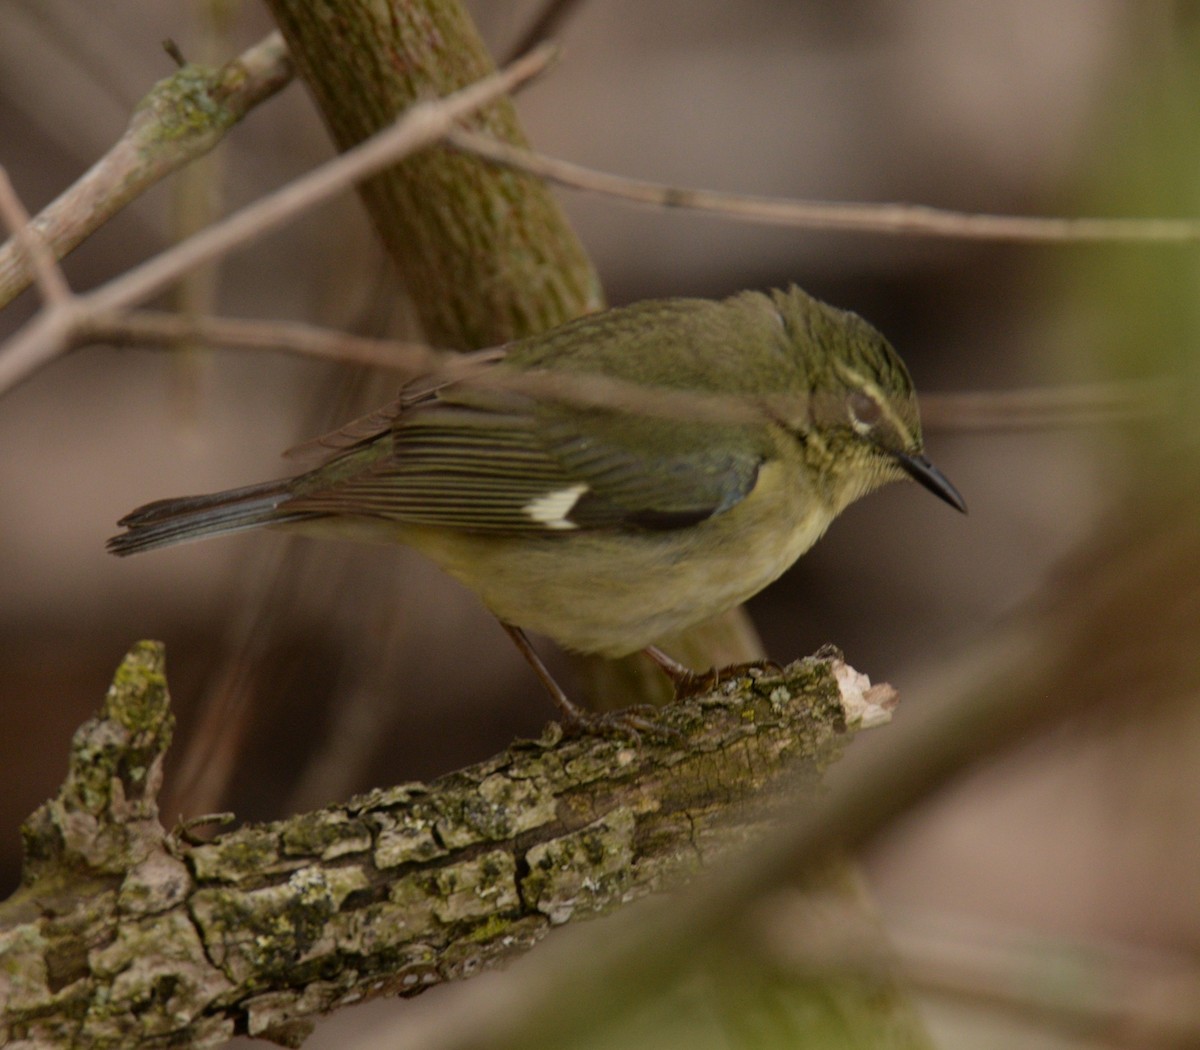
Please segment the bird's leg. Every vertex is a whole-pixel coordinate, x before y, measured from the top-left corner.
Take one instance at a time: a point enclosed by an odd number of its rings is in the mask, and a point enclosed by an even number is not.
[[[651,645],[645,647],[644,652],[671,679],[677,690],[689,683],[696,678],[696,673],[686,666],[673,658],[657,646]]]
[[[655,735],[672,735],[672,731],[663,728],[651,720],[655,709],[649,708],[638,709],[630,708],[612,712],[596,713],[583,708],[569,699],[536,652],[522,628],[500,620],[501,625],[534,671],[553,703],[559,708],[564,724],[564,730],[571,735],[589,732],[605,735],[616,733],[637,737],[643,732]]]
[[[591,714],[570,700],[558,684],[533,647],[524,631],[520,628],[500,620],[501,624],[519,651],[531,667],[552,701],[558,708],[565,721],[572,727],[580,727],[588,724]]]
[[[720,671],[715,668],[705,672],[697,672],[676,660],[656,645],[645,646],[644,652],[667,676],[672,683],[676,700],[683,699],[715,687],[719,681]]]

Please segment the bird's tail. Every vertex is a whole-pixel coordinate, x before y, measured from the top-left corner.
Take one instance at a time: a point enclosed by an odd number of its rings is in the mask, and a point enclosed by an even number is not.
[[[289,513],[279,507],[290,496],[289,481],[275,481],[206,495],[166,499],[150,503],[135,510],[118,522],[126,531],[109,539],[106,546],[111,553],[123,556],[211,536],[312,517],[311,513]]]

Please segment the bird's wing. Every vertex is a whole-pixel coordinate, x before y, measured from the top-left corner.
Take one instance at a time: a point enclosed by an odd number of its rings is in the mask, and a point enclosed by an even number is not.
[[[536,402],[508,391],[458,388],[440,391],[392,413],[387,428],[351,447],[297,482],[287,510],[377,517],[430,526],[529,534],[603,528],[669,529],[695,524],[736,504],[752,491],[763,455],[747,427],[646,419],[608,410],[590,410]]]
[[[507,352],[507,345],[466,353],[444,354],[447,363],[443,370],[419,375],[406,383],[392,402],[320,436],[289,448],[284,453],[284,457],[301,459],[318,455],[328,458],[331,452],[339,452],[369,442],[391,427],[398,417],[421,403],[434,400],[441,391],[476,370],[484,371],[503,360]]]

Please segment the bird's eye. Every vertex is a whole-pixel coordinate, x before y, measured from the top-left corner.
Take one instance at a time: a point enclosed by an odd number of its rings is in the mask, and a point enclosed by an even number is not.
[[[878,401],[864,391],[857,390],[850,393],[847,400],[847,408],[852,426],[859,434],[865,434],[875,427],[880,421],[882,414],[882,410]]]

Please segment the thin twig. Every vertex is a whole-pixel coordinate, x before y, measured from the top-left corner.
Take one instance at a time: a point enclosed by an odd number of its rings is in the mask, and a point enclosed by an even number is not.
[[[133,305],[156,294],[190,270],[276,228],[401,159],[447,135],[456,122],[543,72],[558,54],[555,45],[544,45],[507,67],[441,99],[414,105],[388,128],[194,236],[103,285],[88,296],[92,309],[105,311]]]
[[[420,377],[423,386],[431,389],[453,382],[470,382],[479,386],[557,400],[580,407],[611,408],[663,418],[718,423],[762,421],[765,410],[791,414],[804,407],[794,396],[758,397],[691,391],[642,384],[594,373],[572,373],[537,370],[522,372],[498,371],[491,367],[503,353],[498,347],[470,354],[436,349],[419,343],[361,337],[297,322],[261,321],[227,318],[194,318],[149,310],[91,315],[79,324],[78,334],[90,340],[124,345],[181,345],[196,343],[222,347],[285,351],[308,357],[387,368],[409,379]]]
[[[461,119],[547,69],[558,53],[554,45],[543,45],[517,62],[442,99],[416,105],[385,130],[258,201],[128,271],[91,292],[73,298],[69,317],[60,310],[53,325],[43,317],[36,318],[0,349],[0,395],[67,350],[89,319],[132,306],[164,289],[191,270],[271,230],[396,161],[440,139]]]
[[[457,128],[447,138],[448,143],[465,152],[571,188],[656,207],[697,210],[739,220],[781,226],[835,229],[865,233],[1024,242],[1074,243],[1087,242],[1144,243],[1195,243],[1200,241],[1200,219],[1075,218],[1015,216],[955,212],[921,205],[892,203],[878,204],[772,198],[673,186],[606,173],[505,143],[486,135]]]
[[[214,348],[280,351],[321,360],[393,370],[410,376],[438,370],[459,355],[438,352],[421,343],[363,337],[303,323],[276,320],[266,321],[206,316],[187,316],[166,312],[141,310],[94,316],[86,322],[86,340],[120,345],[166,347],[193,344]]]
[[[502,64],[507,64],[559,32],[564,24],[579,8],[581,0],[547,0],[516,43],[510,48]]]
[[[293,77],[293,66],[280,34],[273,33],[215,72],[189,67],[158,83],[137,106],[125,132],[105,155],[81,177],[34,218],[32,224],[56,258],[62,258],[147,189],[213,147],[254,106],[281,90]],[[28,285],[32,274],[23,262],[15,240],[0,245],[0,307],[8,303]]]
[[[164,347],[198,344],[216,348],[279,351],[317,359],[391,370],[404,380],[423,376],[430,385],[458,381],[556,399],[580,407],[608,408],[660,418],[715,422],[761,421],[766,405],[759,399],[751,406],[744,397],[665,389],[587,373],[499,373],[490,367],[497,359],[495,351],[476,356],[436,349],[420,343],[363,337],[303,323],[212,317],[187,317],[171,313],[142,310],[89,317],[79,337],[117,345]],[[930,393],[920,397],[922,420],[926,431],[1024,430],[1098,425],[1159,416],[1171,405],[1171,384],[1161,378],[1138,381],[1054,386],[999,391]],[[778,411],[797,411],[794,399],[774,398],[768,406]]]
[[[949,431],[993,431],[1086,426],[1123,422],[1160,416],[1178,404],[1172,393],[1178,386],[1160,378],[1102,383],[1063,385],[1006,390],[927,394],[920,398],[923,429]]]
[[[431,386],[456,381],[559,400],[580,407],[607,408],[663,418],[719,423],[761,421],[767,408],[783,414],[799,411],[795,398],[747,399],[739,396],[666,389],[588,373],[498,372],[491,367],[497,359],[497,350],[474,355],[436,349],[416,342],[363,337],[304,323],[195,316],[140,310],[88,317],[78,337],[118,345],[159,347],[202,345],[215,348],[278,351],[315,359],[368,366],[396,372],[401,380],[421,377]],[[930,393],[920,397],[922,419],[926,431],[1020,430],[1090,426],[1154,417],[1171,406],[1171,384],[1161,378],[1138,381],[1054,386],[999,391]]]
[[[5,169],[0,165],[0,218],[11,234],[16,247],[26,260],[45,305],[53,306],[67,302],[73,296],[70,287],[54,256],[39,231],[30,225],[30,217],[19,198]]]

